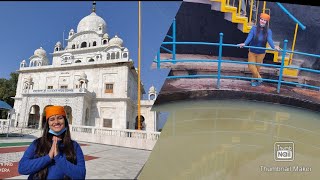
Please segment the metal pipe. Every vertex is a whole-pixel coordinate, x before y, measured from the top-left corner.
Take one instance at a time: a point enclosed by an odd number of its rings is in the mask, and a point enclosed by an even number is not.
[[[291,14],[281,3],[277,2],[277,4],[287,15],[297,23],[298,23],[302,30],[305,30],[306,28],[306,26],[305,26]]]
[[[217,89],[220,89],[220,84],[221,68],[222,52],[223,35],[223,33],[218,34],[220,35],[219,44],[219,50],[218,65],[218,70],[217,85]]]
[[[241,1],[243,0],[239,0],[238,15],[240,16],[241,8]]]
[[[284,40],[284,44],[282,54],[281,67],[279,73],[279,77],[277,89],[277,93],[280,93],[280,90],[282,78],[284,63],[286,53],[288,40]]]
[[[176,20],[174,17],[173,24],[173,50],[171,51],[173,51],[172,55],[172,59],[175,60],[176,58],[176,43],[175,45],[176,41]]]
[[[251,0],[250,7],[249,21],[250,24],[252,20],[252,15],[253,5],[253,1],[255,0]]]
[[[257,6],[256,9],[257,7],[256,12],[256,16],[255,14],[256,18],[257,23],[258,21],[258,16],[259,12],[258,14],[259,10],[259,7],[260,1],[257,2]]]
[[[265,13],[266,5],[266,1],[264,1],[263,4],[263,13]]]
[[[159,47],[170,53],[172,53],[172,51],[162,46]]]
[[[294,36],[292,47],[292,51],[294,51],[296,40],[298,28],[298,23],[296,23],[295,31]],[[290,54],[289,65],[291,65],[293,56],[293,54]]]
[[[171,39],[174,38],[172,36],[168,35],[165,36]]]
[[[160,69],[160,62],[161,64],[160,59],[160,49],[157,53],[157,69]]]

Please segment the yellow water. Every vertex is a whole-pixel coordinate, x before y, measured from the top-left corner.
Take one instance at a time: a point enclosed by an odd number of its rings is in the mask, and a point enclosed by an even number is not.
[[[179,180],[194,179],[235,180],[249,180],[253,179],[264,180],[291,180],[300,179],[307,180],[312,179],[316,180],[320,179],[320,113],[303,109],[285,106],[276,104],[244,101],[201,101],[193,102],[189,101],[177,103],[162,105],[155,108],[157,111],[170,112],[169,117],[162,131],[160,138],[157,142],[139,178],[143,180],[155,179],[164,180],[172,179]],[[279,148],[275,149],[280,141],[281,148],[291,147],[292,156],[277,156]],[[278,160],[288,160],[286,161],[276,161],[275,158]]]

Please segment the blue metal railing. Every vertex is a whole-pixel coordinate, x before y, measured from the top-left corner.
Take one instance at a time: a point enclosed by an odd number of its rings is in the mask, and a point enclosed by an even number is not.
[[[297,86],[320,90],[320,86],[317,86],[295,82],[285,81],[283,79],[283,74],[284,68],[301,70],[320,74],[320,71],[312,69],[307,68],[303,68],[292,66],[284,66],[285,57],[286,53],[293,54],[297,54],[314,57],[320,58],[320,55],[313,54],[301,52],[287,50],[287,45],[288,41],[284,39],[284,44],[283,49],[279,51],[282,52],[282,57],[280,65],[276,65],[272,64],[247,62],[233,60],[223,59],[222,54],[223,47],[240,47],[235,44],[223,44],[223,33],[218,34],[220,35],[219,43],[201,42],[176,42],[175,33],[173,33],[172,42],[163,42],[162,45],[171,45],[174,47],[172,51],[166,48],[161,48],[173,54],[171,60],[160,60],[160,50],[158,51],[156,60],[157,64],[157,69],[161,69],[160,68],[161,63],[166,62],[170,62],[174,64],[178,62],[209,62],[218,63],[218,69],[217,74],[201,75],[195,75],[173,76],[168,76],[167,79],[186,78],[217,78],[217,89],[220,89],[220,84],[221,78],[231,79],[254,80],[261,80],[273,83],[277,83],[277,92],[280,93],[281,85],[284,84],[295,85]],[[271,67],[275,68],[279,68],[279,76],[278,80],[261,78],[256,78],[241,76],[227,76],[221,74],[221,67],[223,63],[246,64],[253,64],[261,66]],[[176,59],[176,45],[199,45],[218,46],[219,50],[218,59]],[[242,46],[245,48],[251,48],[267,50],[274,50],[270,48],[265,48],[252,46]],[[175,31],[175,19],[173,25]]]
[[[294,22],[295,20],[295,24],[296,23],[300,26],[302,30],[305,30],[306,28],[306,26],[304,25],[291,14],[281,3],[277,2],[276,4],[290,17]]]

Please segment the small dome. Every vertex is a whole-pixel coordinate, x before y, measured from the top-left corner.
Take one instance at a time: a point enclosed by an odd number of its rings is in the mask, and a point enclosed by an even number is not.
[[[22,63],[26,63],[26,60],[22,60],[21,64]]]
[[[62,45],[60,41],[58,41],[55,46],[61,46]]]
[[[123,51],[128,51],[128,49],[126,48],[124,48]]]
[[[46,57],[46,52],[41,46],[40,48],[34,51],[34,55],[41,57]]]
[[[77,33],[85,31],[99,31],[99,27],[103,26],[103,29],[106,30],[106,22],[99,16],[94,12],[91,13],[91,14],[83,18],[79,23],[77,27]]]
[[[109,36],[106,32],[103,36],[103,39],[105,39],[109,38]]]
[[[71,29],[70,32],[74,32],[74,29]]]
[[[81,79],[87,79],[87,74],[86,76],[85,72],[82,72],[80,76]]]
[[[115,34],[115,38],[114,36],[109,42],[109,45],[115,45],[122,46],[123,42],[123,40],[116,35]]]
[[[156,90],[154,86],[151,86],[149,90],[149,93],[155,93],[156,91]]]

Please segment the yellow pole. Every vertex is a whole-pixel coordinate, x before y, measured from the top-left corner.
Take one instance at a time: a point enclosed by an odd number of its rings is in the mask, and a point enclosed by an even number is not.
[[[259,7],[260,1],[257,1],[256,7],[257,5],[256,9],[257,7],[256,12],[256,16],[255,14],[256,18],[256,23],[260,21],[258,21],[258,17]]]
[[[263,6],[263,13],[265,13],[266,5],[266,1],[264,1]]]
[[[141,93],[140,73],[141,65],[140,67],[141,57],[141,2],[139,1],[138,5],[139,9],[138,16],[138,100],[137,98],[138,104],[138,130],[141,130],[141,114],[140,105]]]
[[[253,0],[251,0],[250,7],[250,12],[249,19],[249,23],[251,23],[252,19],[252,14],[253,4]]]
[[[227,5],[230,6],[230,0],[227,0]]]
[[[240,16],[241,8],[241,1],[243,0],[239,0],[238,15]]]
[[[296,40],[298,29],[298,23],[296,23],[295,31],[294,36],[292,48],[292,51],[294,51]],[[293,54],[290,54],[289,66],[291,64],[293,56]]]

